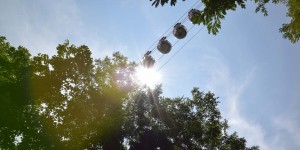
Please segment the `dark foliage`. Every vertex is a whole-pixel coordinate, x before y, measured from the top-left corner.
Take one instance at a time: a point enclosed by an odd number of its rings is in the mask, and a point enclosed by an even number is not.
[[[196,88],[192,90],[193,98],[162,98],[160,87],[155,90],[138,87],[134,81],[135,63],[129,61],[119,53],[114,53],[112,57],[106,57],[102,59],[92,60],[89,48],[85,45],[77,47],[67,41],[57,47],[57,54],[51,57],[45,54],[41,54],[31,57],[27,49],[23,47],[14,48],[1,36],[0,41],[0,121],[0,149],[117,149],[163,149],[218,149],[222,150],[237,149],[258,149],[258,147],[246,148],[246,139],[238,137],[236,133],[232,134],[227,133],[228,126],[226,120],[222,120],[221,115],[217,107],[217,99],[212,92],[205,93]]]
[[[238,5],[242,8],[246,8],[245,4],[246,0],[201,0],[205,7],[201,11],[201,15],[194,21],[198,24],[202,24],[207,27],[209,33],[216,35],[221,27],[221,20],[224,19],[226,14],[229,9],[235,11]],[[293,43],[297,43],[300,37],[300,0],[272,0],[271,2],[275,4],[282,3],[286,5],[288,9],[288,13],[286,15],[291,18],[291,22],[283,24],[279,30],[283,33],[283,38],[288,39]],[[271,0],[253,0],[257,5],[255,12],[262,12],[267,17],[268,13],[266,6]],[[149,0],[154,2],[152,3],[155,7],[162,6],[170,1],[168,0]],[[171,6],[175,6],[177,0],[171,0]]]

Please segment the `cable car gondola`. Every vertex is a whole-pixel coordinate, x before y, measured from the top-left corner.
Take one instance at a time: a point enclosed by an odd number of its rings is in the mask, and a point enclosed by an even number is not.
[[[195,9],[191,9],[188,13],[188,17],[190,21],[194,24],[197,22],[197,17],[201,15],[201,14],[200,10]]]
[[[159,41],[157,45],[157,49],[163,54],[165,54],[169,53],[172,47],[171,43],[165,38],[167,37],[162,37]]]
[[[182,39],[185,38],[187,34],[187,30],[185,26],[180,23],[177,23],[174,27],[173,31],[173,35],[178,39]]]
[[[145,68],[152,68],[153,67],[155,62],[154,58],[150,55],[151,51],[147,51],[147,53],[146,53],[141,61],[141,65]]]
[[[188,32],[194,27],[195,26],[193,26],[187,30],[187,28],[183,25],[183,21],[184,23],[188,17],[192,24],[200,23],[201,21],[202,16],[201,16],[203,12],[194,8],[198,8],[197,4],[201,1],[197,1],[190,9],[187,16],[180,22],[180,20],[183,16],[174,23],[176,23],[173,27],[173,31],[171,31],[175,37],[175,38],[180,39],[182,39],[186,37]],[[153,49],[152,48],[156,46],[154,46],[156,42],[157,43],[156,48],[160,53],[164,54],[168,54],[171,50],[172,49],[172,45],[167,39],[171,33],[168,33],[172,27],[172,26],[162,35],[167,35],[160,38],[158,42],[158,44],[157,41],[149,48],[153,50],[147,51],[144,55],[140,63],[142,67],[148,70],[152,70],[151,68],[154,66],[155,62],[156,62],[154,58],[150,55],[155,48]],[[174,55],[169,58],[158,70],[159,70],[165,66],[178,52],[184,48],[186,44],[190,42],[202,29],[203,27],[195,33],[183,46],[176,51]],[[179,41],[180,40],[177,40],[174,45]],[[159,61],[161,57],[157,60],[158,61]],[[183,14],[186,15],[186,14],[187,13]],[[199,7],[201,6],[200,4]]]

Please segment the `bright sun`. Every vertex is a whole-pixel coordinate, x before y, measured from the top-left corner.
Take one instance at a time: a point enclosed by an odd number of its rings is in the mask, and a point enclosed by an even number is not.
[[[159,71],[158,73],[155,69],[151,68],[149,69],[147,68],[142,67],[138,68],[136,73],[138,80],[141,85],[145,85],[152,89],[154,89],[156,85],[160,83],[161,75],[160,77]]]

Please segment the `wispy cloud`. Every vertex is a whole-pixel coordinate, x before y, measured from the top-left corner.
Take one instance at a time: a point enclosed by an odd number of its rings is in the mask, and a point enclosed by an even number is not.
[[[255,67],[251,68],[241,74],[243,75],[239,77],[231,72],[234,69],[229,67],[228,63],[218,51],[212,48],[209,55],[202,56],[202,61],[206,63],[201,65],[206,67],[211,80],[207,81],[206,88],[207,90],[211,90],[215,92],[217,96],[220,96],[220,102],[221,100],[220,109],[222,114],[229,122],[230,127],[230,131],[237,131],[239,135],[246,138],[248,146],[259,145],[261,149],[266,150],[271,149],[267,143],[264,130],[260,124],[242,115],[242,110],[240,110],[240,104],[244,102],[242,97],[246,90],[249,85],[255,76]]]
[[[49,54],[53,54],[58,43],[64,42],[62,41],[57,41],[62,38],[66,39],[68,35],[72,34],[77,35],[81,32],[80,30],[82,23],[78,15],[76,4],[72,0],[62,1],[29,1],[5,0],[2,5],[1,12],[5,12],[0,14],[1,22],[4,22],[1,27],[0,31],[6,35],[9,41],[16,45],[22,45],[31,49],[33,53],[42,52],[46,52]]]
[[[259,145],[262,150],[277,150],[294,149],[300,146],[299,142],[300,140],[299,102],[296,97],[291,106],[292,107],[286,109],[286,112],[276,112],[280,116],[272,115],[273,119],[270,115],[270,120],[266,120],[263,124],[258,118],[254,120],[249,117],[247,113],[243,109],[246,103],[245,99],[245,95],[250,88],[251,84],[256,80],[256,67],[249,68],[240,70],[239,75],[234,74],[234,68],[230,67],[229,61],[224,58],[220,52],[213,48],[209,48],[209,52],[205,52],[205,54],[201,56],[201,64],[195,64],[195,66],[200,66],[206,70],[211,79],[207,81],[205,89],[213,91],[216,95],[220,97],[220,109],[223,117],[229,121],[230,131],[237,131],[239,135],[246,138],[248,146]],[[254,107],[252,111],[256,111]]]
[[[277,138],[278,141],[277,146],[279,142],[281,146],[282,145],[284,145],[284,147],[289,148],[289,147],[292,148],[294,144],[295,147],[300,147],[300,142],[299,144],[300,138],[300,129],[299,114],[290,112],[291,110],[288,111],[288,113],[282,114],[276,117],[274,117],[272,121],[273,121],[274,128],[276,129],[276,133],[275,135]]]
[[[0,31],[1,35],[6,36],[9,42],[14,46],[22,45],[30,50],[31,54],[35,55],[38,53],[45,53],[51,55],[55,54],[57,45],[64,42],[68,38],[72,44],[80,45],[84,44],[89,46],[96,58],[107,55],[116,49],[112,48],[122,48],[125,46],[117,46],[111,47],[107,41],[99,35],[84,21],[81,10],[75,0],[50,1],[44,0],[39,1],[31,0],[27,1],[11,0],[1,1],[0,10]]]

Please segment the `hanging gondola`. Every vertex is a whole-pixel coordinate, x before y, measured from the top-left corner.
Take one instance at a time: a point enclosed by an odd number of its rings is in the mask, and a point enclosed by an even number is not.
[[[155,62],[154,58],[150,55],[151,51],[147,51],[147,53],[146,53],[141,61],[141,65],[145,68],[152,68],[153,67]]]
[[[171,31],[173,34],[177,39],[181,39],[186,38],[187,34],[192,28],[189,29],[189,30],[182,24],[181,23],[185,22],[187,18],[191,21],[192,24],[200,23],[202,21],[198,19],[202,18],[201,17],[202,11],[201,11],[197,9],[192,9],[194,8],[192,7],[197,8],[199,7],[195,5],[201,1],[199,1],[193,5],[188,12],[188,16],[186,16],[180,23],[180,20],[183,16],[179,19],[176,22],[175,26],[173,26],[173,31]],[[167,33],[172,27],[172,26],[162,35],[168,35],[163,37],[158,41],[158,42],[156,46],[157,50],[161,52],[160,53],[164,54],[168,54],[171,50],[172,49],[172,45],[167,39],[171,33]],[[154,58],[150,55],[152,53],[154,43],[149,49],[152,49],[152,50],[147,52],[143,57],[140,63],[142,67],[148,69],[146,70],[151,70],[151,69],[154,65],[156,62]],[[172,57],[157,70],[159,70],[167,63],[168,63],[170,59],[171,59],[181,50],[182,50],[185,45],[190,42],[190,40],[194,38],[196,34],[197,34],[201,31],[203,27],[195,34],[178,50],[175,53]],[[174,45],[179,41],[180,40],[177,40]],[[160,60],[161,56],[160,58],[157,60]],[[186,14],[187,13],[183,14],[186,15]]]
[[[169,53],[172,47],[171,43],[165,38],[167,37],[162,37],[159,41],[157,47],[157,48],[162,54],[166,54]]]
[[[197,23],[197,16],[198,18],[201,14],[200,10],[195,9],[191,9],[188,13],[188,17],[190,21],[194,24]]]
[[[173,31],[173,35],[178,39],[182,39],[185,38],[187,34],[187,30],[185,26],[180,23],[177,23],[174,27]]]

